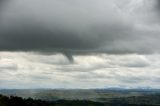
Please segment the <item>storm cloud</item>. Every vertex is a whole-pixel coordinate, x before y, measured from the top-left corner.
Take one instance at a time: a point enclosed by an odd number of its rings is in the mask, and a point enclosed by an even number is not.
[[[158,0],[157,1],[157,7],[160,11],[160,1]]]
[[[61,52],[65,54],[69,54],[68,57],[70,57],[70,54],[78,53],[82,54],[87,53],[102,53],[117,54],[136,53],[140,53],[142,54],[160,52],[160,47],[158,46],[159,38],[159,24],[154,28],[152,28],[156,25],[151,26],[145,24],[151,20],[150,15],[146,17],[142,17],[147,10],[151,15],[153,11],[157,11],[152,8],[155,7],[155,0],[152,3],[148,0],[130,1],[124,0],[120,3],[118,0],[108,1],[103,0],[99,1],[95,0],[76,1],[72,0],[67,1],[61,0],[54,0],[52,1],[48,0],[44,1],[34,0],[14,0],[6,3],[1,12],[0,37],[0,51],[30,51],[53,52]],[[136,4],[139,3],[139,5]]]

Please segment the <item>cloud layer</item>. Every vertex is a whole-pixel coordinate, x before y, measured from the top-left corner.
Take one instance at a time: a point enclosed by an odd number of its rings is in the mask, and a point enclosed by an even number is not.
[[[138,53],[143,53],[143,54],[159,52],[160,48],[158,47],[159,42],[160,24],[157,24],[158,18],[157,13],[158,15],[159,10],[155,9],[159,1],[153,0],[154,1],[144,0],[122,0],[121,2],[117,0],[108,1],[104,0],[99,1],[95,0],[85,0],[77,1],[71,0],[67,1],[61,0],[54,0],[52,1],[48,0],[44,1],[34,0],[16,0],[12,1],[8,1],[3,7],[3,11],[1,11],[1,19],[0,42],[0,50],[2,51],[6,50],[11,51],[40,51],[44,52],[48,51],[57,52],[66,52],[71,54],[78,53],[82,54],[85,53],[98,53],[96,52],[115,54]]]
[[[35,54],[31,52],[25,53],[27,52],[0,52],[1,59],[0,60],[1,65],[0,66],[0,88],[58,88],[102,88],[115,87],[134,88],[145,87],[156,88],[160,88],[159,84],[160,78],[159,76],[160,72],[159,70],[160,62],[158,59],[160,56],[159,54],[149,55],[138,55],[134,54],[130,55],[110,55],[104,54],[90,55],[82,56],[84,55],[74,56],[74,63],[70,63],[66,57],[60,54],[48,55]],[[41,84],[38,83],[41,82]]]

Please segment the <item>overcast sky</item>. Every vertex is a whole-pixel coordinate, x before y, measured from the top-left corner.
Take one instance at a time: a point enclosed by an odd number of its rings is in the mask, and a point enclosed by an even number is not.
[[[44,0],[0,0],[0,88],[105,88],[112,87],[135,88],[160,88],[159,82],[160,82],[160,23],[160,0]]]

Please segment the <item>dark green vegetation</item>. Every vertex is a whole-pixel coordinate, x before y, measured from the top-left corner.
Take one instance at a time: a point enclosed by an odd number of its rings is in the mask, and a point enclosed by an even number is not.
[[[112,90],[106,89],[108,90],[0,90],[0,93],[4,95],[6,96],[4,96],[0,95],[0,106],[160,106],[160,91],[158,90]],[[14,96],[9,96],[12,95]]]
[[[20,97],[16,97],[12,96],[8,97],[0,95],[0,106],[106,106],[102,103],[89,101],[82,100],[84,101],[75,100],[69,101],[70,100],[66,100],[50,101],[34,100],[30,98],[26,99],[24,99]]]
[[[32,98],[24,99],[20,97],[11,96],[9,97],[0,95],[0,106],[160,106],[160,95],[151,95],[147,97],[131,97],[110,99],[108,102],[96,102],[84,100],[66,100],[50,101],[34,100]]]

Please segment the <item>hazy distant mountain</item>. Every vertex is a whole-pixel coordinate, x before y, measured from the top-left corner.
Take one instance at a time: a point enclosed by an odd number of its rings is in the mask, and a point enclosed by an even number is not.
[[[110,88],[106,89],[90,89],[86,90],[78,89],[67,90],[63,89],[59,90],[45,89],[24,89],[18,90],[14,89],[10,90],[0,90],[0,94],[2,94],[7,96],[14,95],[12,96],[17,96],[25,98],[32,97],[30,98],[37,99],[48,100],[53,101],[61,99],[72,100],[87,100],[98,101],[102,100],[100,98],[108,99],[109,98],[129,97],[136,96],[136,97],[140,96],[144,96],[150,94],[160,94],[160,90],[156,89],[127,89],[111,88],[113,89]]]

